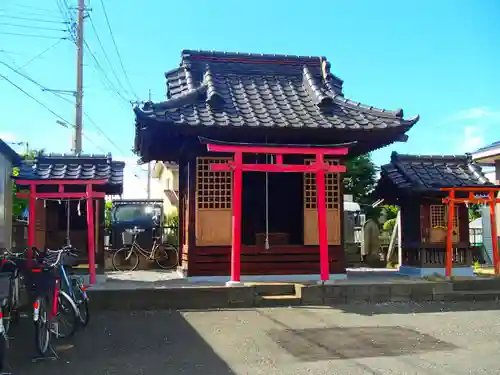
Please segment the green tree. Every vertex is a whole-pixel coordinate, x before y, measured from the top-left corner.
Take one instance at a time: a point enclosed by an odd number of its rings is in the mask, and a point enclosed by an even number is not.
[[[12,197],[13,207],[13,217],[17,217],[21,215],[27,207],[28,203],[26,199],[16,197],[16,193],[18,192],[18,188],[14,182],[12,185],[12,191],[13,199]],[[41,155],[45,152],[43,148],[41,151],[32,150],[25,154],[21,155],[24,160],[33,160],[39,155]],[[19,173],[19,167],[14,167],[12,173],[13,176],[17,176]]]
[[[352,194],[354,201],[360,204],[362,209],[366,214],[367,218],[373,219],[377,221],[380,214],[381,208],[372,208],[373,198],[370,196],[377,182],[377,175],[378,169],[372,161],[370,154],[366,154],[351,159],[346,162],[347,171],[344,175],[344,190],[346,194]]]

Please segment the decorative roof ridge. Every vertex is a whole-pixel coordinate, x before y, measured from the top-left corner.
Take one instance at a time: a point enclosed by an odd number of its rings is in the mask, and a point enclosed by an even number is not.
[[[306,89],[313,100],[314,104],[320,108],[333,104],[333,97],[329,95],[322,90],[320,88],[315,78],[311,73],[307,65],[303,65],[303,82]]]
[[[471,160],[469,155],[465,154],[455,155],[423,155],[417,154],[419,155],[409,154],[400,154],[395,151],[393,151],[391,155],[391,163],[394,163],[408,161],[418,162],[433,161],[439,161],[444,162],[448,161],[461,162],[471,164]]]
[[[166,101],[158,102],[159,103],[148,102],[144,103],[143,108],[135,107],[134,106],[134,110],[137,114],[137,111],[148,114],[153,114],[157,111],[167,111],[171,109],[176,109],[183,106],[191,104],[200,98],[200,96],[205,94],[208,88],[205,83],[198,87],[187,92],[174,98],[167,99]]]
[[[215,62],[231,62],[254,63],[276,63],[300,65],[306,63],[309,65],[320,66],[320,56],[305,56],[282,54],[262,54],[252,53],[230,52],[217,51],[199,50],[192,50],[186,49],[181,51],[182,64],[190,60],[201,60]]]
[[[209,105],[213,107],[218,106],[224,103],[224,98],[217,92],[216,87],[213,80],[213,76],[209,64],[206,64],[205,71],[203,75],[203,84],[206,85],[206,101]]]

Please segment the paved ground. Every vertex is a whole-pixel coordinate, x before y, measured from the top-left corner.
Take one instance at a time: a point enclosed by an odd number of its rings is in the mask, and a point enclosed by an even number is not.
[[[125,313],[115,312],[94,316],[89,327],[74,338],[74,347],[63,351],[59,360],[37,363],[27,360],[32,341],[24,341],[19,338],[13,341],[11,363],[15,375],[142,375],[168,375],[172,374],[205,375],[251,374],[282,375],[303,374],[314,375],[409,374],[430,375],[465,374],[500,374],[500,304],[492,303],[431,303],[423,304],[393,303],[376,305],[353,305],[340,308],[287,308],[209,311],[166,311]],[[26,331],[29,322],[23,321]]]

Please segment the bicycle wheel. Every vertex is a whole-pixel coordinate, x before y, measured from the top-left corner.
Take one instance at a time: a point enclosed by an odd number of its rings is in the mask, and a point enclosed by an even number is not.
[[[139,256],[135,250],[130,247],[122,248],[118,250],[113,254],[112,263],[115,270],[120,271],[133,271],[138,267],[139,263]]]
[[[178,265],[179,259],[178,251],[174,246],[170,245],[158,245],[160,246],[156,249],[154,259],[160,268],[165,269],[173,269]]]
[[[78,311],[76,305],[72,299],[64,292],[60,291],[58,295],[58,304],[57,308],[58,310],[56,316],[54,317],[54,321],[58,326],[51,325],[51,332],[55,334],[57,338],[67,338],[73,336],[78,326]]]
[[[35,335],[35,344],[37,352],[42,356],[45,356],[49,350],[50,346],[50,340],[51,336],[50,329],[50,323],[48,319],[49,315],[48,309],[49,305],[47,298],[38,297],[34,304],[34,313]]]
[[[90,316],[89,310],[88,299],[87,295],[80,280],[76,279],[73,279],[73,283],[72,287],[73,289],[74,301],[77,306],[79,314],[78,316],[80,325],[83,327],[87,326],[89,322]]]
[[[0,332],[0,375],[8,373],[4,372],[5,367],[5,363],[7,355],[8,341],[7,342],[6,332],[2,332],[1,334]]]

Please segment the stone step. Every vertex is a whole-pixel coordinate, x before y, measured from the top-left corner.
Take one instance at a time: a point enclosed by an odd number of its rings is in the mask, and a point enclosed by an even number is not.
[[[469,291],[496,290],[500,291],[500,278],[475,278],[477,279],[459,280],[453,280],[452,282],[454,291]]]
[[[256,307],[280,307],[293,306],[297,306],[301,305],[301,298],[297,296],[293,295],[273,295],[271,296],[262,296],[256,299]]]
[[[443,300],[448,301],[458,302],[465,301],[493,301],[500,302],[500,290],[483,290],[479,291],[473,290],[460,290],[458,291],[454,291],[447,294],[443,295]]]
[[[286,295],[295,296],[296,292],[295,284],[291,283],[246,283],[244,284],[253,287],[257,295],[262,296],[282,296]]]

